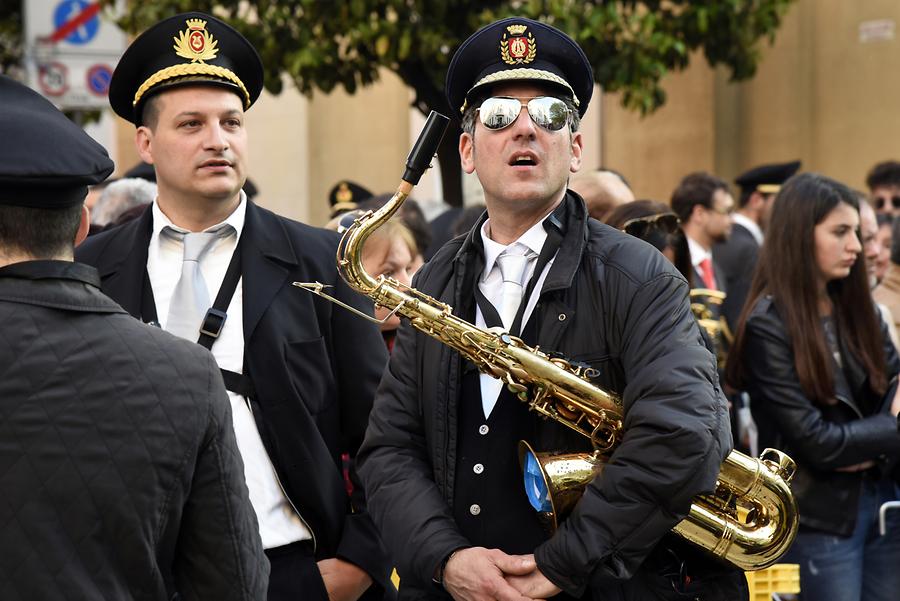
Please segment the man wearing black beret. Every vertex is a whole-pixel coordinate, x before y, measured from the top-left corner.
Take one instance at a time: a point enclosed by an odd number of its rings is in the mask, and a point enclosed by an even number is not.
[[[228,399],[213,359],[208,351],[138,322],[102,292],[96,269],[72,261],[73,247],[85,238],[90,223],[84,203],[88,186],[102,182],[114,169],[105,151],[40,95],[4,76],[0,76],[0,134],[7,143],[0,148],[0,491],[0,598],[5,600],[124,599],[221,599],[255,601],[265,593],[268,572],[237,449]]]
[[[527,438],[540,450],[591,451],[589,440],[555,421],[541,420],[497,380],[479,372],[443,344],[403,323],[376,399],[359,461],[371,513],[398,567],[402,599],[517,600],[534,598],[655,599],[742,599],[748,594],[742,572],[715,565],[704,553],[666,534],[688,513],[692,496],[713,490],[721,462],[731,450],[726,403],[718,384],[715,359],[704,345],[688,304],[688,284],[662,255],[645,243],[589,218],[582,198],[567,189],[568,178],[581,167],[583,139],[577,128],[594,91],[591,67],[578,44],[557,29],[529,19],[509,17],[481,29],[461,45],[450,63],[446,86],[448,100],[463,120],[459,148],[463,170],[477,175],[485,191],[487,213],[466,236],[446,244],[415,277],[415,288],[454,307],[454,313],[481,328],[497,326],[552,355],[559,353],[596,373],[594,384],[623,396],[624,434],[601,475],[592,480],[571,515],[550,536],[535,509],[548,510],[543,481],[525,476],[532,487],[526,493],[516,445]]]
[[[262,92],[263,68],[256,50],[235,29],[207,14],[187,13],[164,19],[139,36],[124,53],[110,83],[110,103],[118,115],[136,124],[136,143],[141,159],[154,166],[159,196],[140,219],[88,240],[78,251],[81,259],[99,268],[103,289],[134,316],[211,349],[228,389],[247,483],[271,570],[268,599],[355,600],[365,593],[380,598],[389,583],[390,566],[369,516],[360,510],[362,490],[357,484],[350,499],[343,476],[341,454],[354,455],[363,435],[376,386],[387,357],[377,328],[290,285],[295,281],[321,281],[334,286],[333,295],[369,312],[372,305],[352,292],[338,277],[335,262],[338,235],[282,218],[248,201],[243,190],[248,149],[245,113]]]

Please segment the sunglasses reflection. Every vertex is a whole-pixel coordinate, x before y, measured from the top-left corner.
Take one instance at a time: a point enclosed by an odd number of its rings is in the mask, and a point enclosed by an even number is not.
[[[481,123],[487,128],[493,130],[502,130],[515,122],[524,106],[535,124],[550,131],[557,131],[568,125],[570,114],[570,109],[563,100],[554,97],[543,96],[531,98],[491,97],[483,101],[477,110]]]

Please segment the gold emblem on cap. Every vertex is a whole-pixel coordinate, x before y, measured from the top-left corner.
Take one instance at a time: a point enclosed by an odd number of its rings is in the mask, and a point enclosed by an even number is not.
[[[536,56],[536,42],[531,32],[526,32],[528,26],[520,24],[514,24],[507,27],[507,32],[504,32],[500,42],[500,51],[503,62],[509,65],[524,64],[532,63]]]
[[[206,21],[201,19],[187,19],[187,29],[180,32],[178,37],[174,37],[174,49],[177,55],[195,62],[201,62],[214,59],[218,51],[217,45],[218,43],[206,29]]]
[[[138,88],[134,95],[133,106],[137,106],[146,93],[161,83],[180,78],[195,78],[198,82],[210,79],[221,80],[235,84],[241,93],[245,110],[249,108],[251,102],[249,93],[245,85],[233,71],[221,65],[209,65],[203,61],[215,59],[219,51],[218,43],[206,29],[207,21],[200,19],[187,19],[187,30],[179,32],[179,36],[173,37],[175,51],[178,56],[190,60],[190,63],[181,63],[163,68],[148,77]]]
[[[336,200],[340,203],[344,203],[351,202],[353,198],[353,193],[349,188],[346,182],[341,182],[337,191],[335,195]]]

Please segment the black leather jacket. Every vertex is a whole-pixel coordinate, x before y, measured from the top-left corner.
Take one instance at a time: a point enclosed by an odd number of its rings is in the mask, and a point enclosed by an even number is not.
[[[812,402],[802,390],[796,373],[792,344],[772,298],[762,298],[753,309],[746,324],[746,345],[744,353],[745,383],[751,398],[751,410],[758,427],[760,448],[773,447],[786,452],[797,464],[798,468],[791,485],[799,504],[801,525],[840,535],[849,535],[854,529],[862,478],[887,473],[900,455],[900,439],[896,419],[888,412],[895,387],[895,378],[900,368],[900,362],[883,322],[882,331],[887,361],[887,375],[893,385],[883,399],[875,397],[868,384],[867,374],[845,346],[840,347],[846,382],[835,379],[837,404],[825,406]],[[878,460],[875,472],[839,472],[837,468],[854,465],[869,460]]]

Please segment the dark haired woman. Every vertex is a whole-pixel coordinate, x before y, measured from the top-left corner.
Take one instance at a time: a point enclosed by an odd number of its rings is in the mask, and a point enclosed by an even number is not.
[[[897,499],[897,482],[891,475],[900,452],[896,417],[900,404],[894,383],[900,362],[871,299],[859,235],[858,199],[848,187],[815,173],[791,177],[775,200],[765,242],[729,360],[727,378],[732,385],[749,391],[761,447],[779,447],[798,463],[792,486],[800,508],[800,534],[783,561],[801,564],[801,593],[806,600],[853,601],[896,600],[900,594],[900,515],[894,512],[885,537],[878,534],[878,509],[883,502]]]
[[[693,269],[686,237],[680,227],[678,218],[667,204],[651,200],[637,200],[619,206],[606,218],[606,223],[612,227],[620,229],[653,245],[670,260],[687,281],[689,286],[693,288],[692,279]]]

